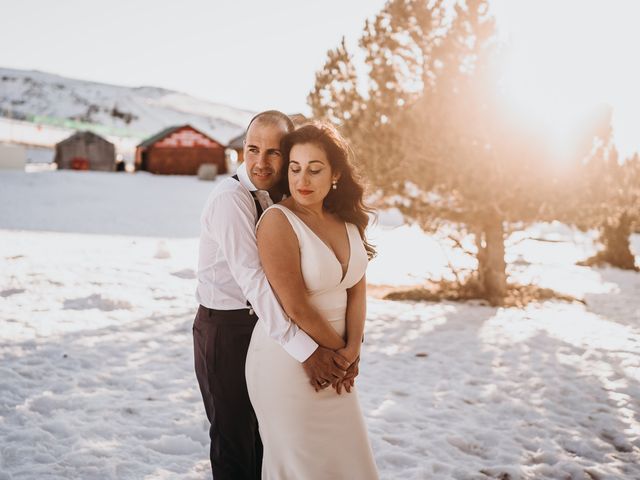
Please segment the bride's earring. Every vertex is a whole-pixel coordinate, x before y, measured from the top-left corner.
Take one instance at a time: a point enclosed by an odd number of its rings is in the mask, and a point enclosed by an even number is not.
[[[334,179],[332,182],[332,188],[333,190],[337,190],[337,180]]]

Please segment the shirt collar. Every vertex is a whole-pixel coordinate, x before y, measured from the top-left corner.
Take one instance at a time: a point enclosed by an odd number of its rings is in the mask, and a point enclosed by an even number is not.
[[[249,177],[248,173],[246,169],[246,163],[244,162],[238,166],[236,173],[240,182],[247,190],[252,191],[256,191],[258,190],[251,181]]]

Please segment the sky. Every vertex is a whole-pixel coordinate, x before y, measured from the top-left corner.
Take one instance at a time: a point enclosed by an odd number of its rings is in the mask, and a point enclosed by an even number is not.
[[[3,23],[0,33],[0,67],[40,70],[71,77],[129,86],[158,86],[181,91],[201,98],[255,111],[274,107],[289,113],[309,113],[305,98],[313,85],[315,72],[323,66],[327,50],[336,46],[344,34],[350,46],[355,47],[366,19],[374,15],[383,5],[385,0],[184,0],[177,2],[142,0],[0,0]],[[491,0],[501,30],[515,47],[506,74],[509,84],[507,103],[527,116],[538,116],[561,139],[573,124],[600,103],[613,105],[615,134],[623,152],[640,149],[640,70],[635,51],[640,49],[640,0]]]
[[[336,46],[344,34],[356,40],[366,18],[380,10],[385,0],[193,0],[169,1],[147,0],[0,0],[3,22],[0,31],[0,67],[35,69],[77,78],[131,86],[158,86],[185,92],[201,98],[251,110],[277,108],[292,113],[306,109],[306,97],[313,85],[315,73],[324,63],[327,50]]]
[[[640,0],[493,0],[493,6],[498,25],[512,46],[512,53],[505,68],[508,97],[506,101],[525,115],[546,123],[558,142],[562,142],[581,121],[605,104],[613,108],[614,139],[623,157],[640,150],[640,30]]]

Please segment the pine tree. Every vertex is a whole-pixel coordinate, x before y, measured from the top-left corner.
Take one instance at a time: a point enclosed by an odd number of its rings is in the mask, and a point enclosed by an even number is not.
[[[348,140],[362,169],[374,186],[390,193],[403,185],[404,158],[401,154],[401,143],[405,141],[404,130],[400,124],[405,119],[399,114],[420,96],[424,79],[429,77],[423,64],[432,45],[426,39],[432,37],[434,28],[438,24],[433,19],[439,11],[441,1],[431,2],[408,0],[390,0],[372,21],[366,21],[359,45],[363,52],[367,68],[362,81],[362,95],[358,90],[358,83],[352,56],[348,53],[343,39],[339,47],[328,52],[326,64],[316,75],[316,83],[308,99],[315,117],[333,122]],[[430,8],[426,8],[428,3],[435,4]]]
[[[353,122],[359,120],[364,104],[364,100],[358,92],[357,75],[351,56],[348,51],[343,37],[339,46],[335,49],[329,50],[324,68],[316,73],[315,85],[314,89],[308,96],[308,103],[311,107],[313,116],[318,119],[326,120],[337,126],[345,129],[354,127]]]
[[[637,154],[621,162],[613,139],[612,110],[609,106],[600,111],[590,131],[586,133],[588,150],[577,154],[573,166],[574,174],[572,180],[561,192],[559,218],[566,223],[573,224],[582,230],[586,230],[594,228],[599,230],[599,241],[603,247],[596,255],[580,263],[584,265],[594,265],[607,264],[623,269],[638,270],[633,253],[630,248],[630,234],[636,228],[640,227],[640,160]]]
[[[501,108],[500,79],[497,72],[501,51],[495,39],[495,26],[486,0],[457,1],[450,10],[446,1],[391,0],[372,22],[367,23],[360,44],[366,53],[368,89],[354,130],[346,120],[343,126],[371,181],[391,203],[401,193],[403,197],[398,205],[408,218],[419,223],[425,230],[432,231],[444,222],[457,222],[462,230],[473,233],[476,238],[478,269],[472,281],[479,286],[479,294],[494,304],[500,304],[507,292],[504,238],[510,225],[545,218],[549,185],[547,154],[535,133],[527,131]]]

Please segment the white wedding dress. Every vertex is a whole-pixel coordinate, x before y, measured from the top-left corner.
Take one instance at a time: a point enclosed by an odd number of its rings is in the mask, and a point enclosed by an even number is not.
[[[269,337],[263,325],[258,321],[253,333],[246,360],[246,376],[249,395],[257,416],[264,449],[262,480],[375,480],[378,476],[356,390],[338,395],[331,386],[319,392],[313,389],[301,364],[292,357],[274,340]],[[344,278],[340,263],[331,249],[292,211],[281,205],[273,205],[286,215],[299,240],[302,275],[312,302],[341,336],[345,334],[345,317],[347,302],[347,289],[355,285],[364,275],[368,261],[365,249],[356,226],[347,222],[346,227],[350,245],[350,256]]]

